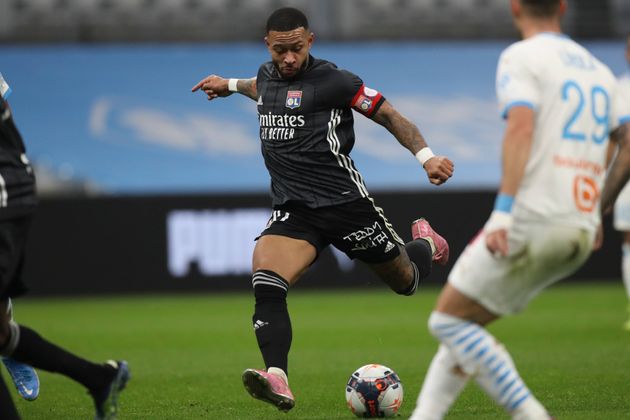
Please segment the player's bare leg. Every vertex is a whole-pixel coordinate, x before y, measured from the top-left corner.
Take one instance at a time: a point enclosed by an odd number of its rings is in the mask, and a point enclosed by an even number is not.
[[[286,302],[288,288],[296,282],[317,257],[317,251],[309,242],[278,235],[264,235],[257,241],[253,258],[253,284],[256,303],[253,324],[260,349],[266,366],[266,370],[248,369],[243,373],[242,378],[246,389],[253,397],[271,404],[283,411],[289,411],[296,403],[288,384],[288,355],[292,339],[292,329]]]
[[[412,234],[413,240],[404,246],[400,246],[400,255],[390,261],[383,263],[369,264],[370,268],[395,292],[404,295],[413,295],[417,289],[420,280],[428,276],[431,271],[432,261],[442,265],[447,263],[449,255],[449,249],[447,241],[434,231],[425,219],[418,219],[412,223]]]
[[[296,283],[308,268],[317,256],[317,251],[309,242],[278,235],[264,235],[259,238],[254,249],[253,260],[253,271],[262,270],[270,270],[276,272],[286,280],[290,286]]]
[[[369,264],[370,267],[379,277],[383,281],[394,291],[399,294],[413,294],[417,286],[416,279],[420,277],[416,273],[416,268],[413,266],[405,249],[401,246],[399,255],[394,259],[385,263]]]
[[[471,321],[480,325],[484,326],[499,318],[497,315],[490,312],[483,306],[460,292],[448,283],[447,283],[440,294],[436,304],[435,311]]]

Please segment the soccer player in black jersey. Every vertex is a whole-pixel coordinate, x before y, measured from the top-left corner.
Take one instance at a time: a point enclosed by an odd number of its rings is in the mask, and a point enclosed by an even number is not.
[[[21,137],[14,123],[10,109],[5,99],[9,90],[0,73],[0,355],[10,361],[65,375],[85,386],[94,400],[96,411],[96,419],[109,419],[116,415],[117,397],[129,378],[129,370],[126,362],[110,361],[104,364],[96,364],[78,357],[47,341],[32,329],[16,323],[11,317],[9,308],[10,298],[22,295],[26,290],[22,277],[26,239],[37,202],[35,191],[35,177],[25,153],[25,148]],[[0,420],[18,420],[19,416],[5,384],[0,377]],[[22,389],[20,391],[29,394],[33,389]]]
[[[387,128],[402,145],[418,158],[432,183],[440,186],[453,174],[453,163],[445,157],[434,156],[416,126],[394,109],[377,90],[367,88],[359,77],[328,62],[309,55],[314,37],[303,13],[293,8],[281,8],[272,13],[267,22],[266,44],[272,59],[261,66],[256,77],[249,79],[225,79],[211,74],[191,89],[202,90],[210,100],[237,92],[257,101],[263,157],[270,175],[273,212],[266,228],[258,239],[253,255],[253,285],[256,301],[253,325],[267,370],[248,369],[242,374],[245,387],[252,396],[274,405],[286,412],[296,404],[287,381],[288,354],[292,337],[291,325],[286,303],[287,291],[313,263],[321,251],[330,244],[369,265],[397,294],[412,295],[417,289],[419,280],[430,273],[432,260],[444,265],[448,258],[448,246],[445,240],[433,231],[426,220],[420,219],[411,224],[413,240],[405,245],[368,193],[364,181],[349,155],[354,143],[353,109]]]

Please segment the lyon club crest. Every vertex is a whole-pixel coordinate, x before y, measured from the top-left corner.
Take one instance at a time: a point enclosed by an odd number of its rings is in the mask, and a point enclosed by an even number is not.
[[[294,109],[300,107],[301,103],[302,95],[302,91],[288,91],[285,105],[287,108]]]

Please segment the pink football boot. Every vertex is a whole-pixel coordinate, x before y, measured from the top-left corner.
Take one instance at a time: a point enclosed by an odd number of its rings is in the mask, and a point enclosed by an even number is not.
[[[295,404],[295,400],[289,387],[286,375],[282,369],[271,367],[267,372],[263,370],[249,369],[245,370],[242,376],[243,383],[248,393],[255,398],[269,403],[275,406],[280,410],[286,412],[292,409]]]
[[[432,260],[438,264],[443,265],[447,264],[449,257],[449,247],[447,241],[441,236],[434,231],[427,220],[423,218],[420,218],[412,223],[411,230],[412,228],[412,236],[414,240],[421,239],[425,239],[432,245],[433,253]]]

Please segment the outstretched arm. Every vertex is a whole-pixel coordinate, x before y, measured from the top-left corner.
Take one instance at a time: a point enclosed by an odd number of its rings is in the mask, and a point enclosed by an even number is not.
[[[192,89],[192,93],[200,89],[207,95],[209,101],[219,97],[226,97],[235,92],[241,93],[241,94],[254,100],[257,100],[256,78],[244,79],[227,79],[214,75],[210,75],[200,81]]]
[[[617,128],[611,135],[611,140],[617,144],[618,148],[617,155],[610,168],[606,179],[601,198],[601,207],[603,214],[610,211],[616,199],[630,177],[630,122]]]
[[[452,176],[454,165],[448,158],[441,156],[433,156],[418,128],[418,127],[401,114],[386,100],[372,117],[373,120],[387,129],[398,141],[402,145],[406,148],[413,154],[417,156],[421,150],[425,149],[426,152],[430,153],[429,158],[425,160],[420,152],[420,159],[422,159],[423,166],[431,183],[437,185],[443,184]]]

